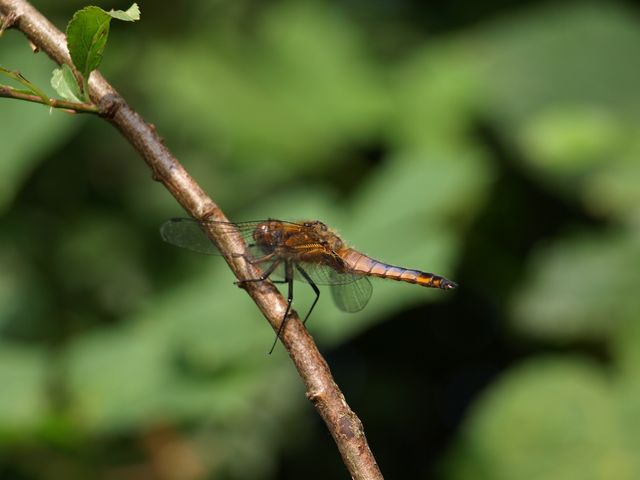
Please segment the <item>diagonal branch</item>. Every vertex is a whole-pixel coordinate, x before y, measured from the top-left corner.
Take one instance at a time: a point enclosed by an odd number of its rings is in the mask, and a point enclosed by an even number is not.
[[[361,422],[347,404],[343,395],[333,379],[327,364],[296,314],[292,314],[282,337],[282,341],[306,386],[306,395],[312,402],[325,422],[335,441],[352,478],[360,480],[377,480],[383,478],[366,440]],[[98,72],[93,72],[89,82],[91,99],[99,106],[101,114],[111,122],[134,147],[152,170],[154,179],[161,182],[193,218],[228,221],[222,211],[206,194],[165,146],[152,125],[145,122]],[[25,0],[0,0],[0,20],[11,19],[14,27],[22,31],[30,41],[59,64],[71,63],[63,34],[39,12]],[[244,287],[276,332],[286,308],[286,302],[272,282],[249,282]],[[242,252],[245,247],[239,235],[220,234],[212,230],[208,234],[223,252],[227,252],[225,259],[238,279],[255,277],[260,273],[240,256],[233,256],[228,252]]]

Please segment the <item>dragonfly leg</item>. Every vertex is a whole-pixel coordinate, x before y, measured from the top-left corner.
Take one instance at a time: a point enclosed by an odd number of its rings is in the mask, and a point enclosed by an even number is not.
[[[271,260],[275,255],[274,253],[270,253],[257,258],[251,258],[247,256],[244,257],[247,261],[247,262],[252,264],[253,265],[259,264]]]
[[[280,338],[285,326],[291,307],[293,299],[293,275],[292,266],[289,262],[285,260],[285,282],[288,283],[287,307],[284,314],[277,332],[272,346],[269,352],[270,355],[273,351],[277,343],[277,340]]]
[[[244,283],[253,282],[265,281],[273,272],[277,268],[281,262],[279,261],[274,261],[260,277],[249,279],[238,280],[235,284],[240,285]],[[284,283],[286,282],[280,281],[274,281],[274,283]]]
[[[311,306],[302,323],[304,326],[319,299],[320,295],[320,291],[316,284],[315,284],[311,278],[303,268],[296,264],[295,266],[296,268],[309,284],[313,290],[316,296]]]

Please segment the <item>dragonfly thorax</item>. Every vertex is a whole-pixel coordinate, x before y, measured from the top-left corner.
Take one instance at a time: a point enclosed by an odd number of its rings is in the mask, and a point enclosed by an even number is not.
[[[327,254],[338,251],[344,247],[342,240],[322,222],[316,221],[309,221],[293,223],[274,220],[268,220],[258,224],[253,232],[253,240],[263,253],[267,254],[279,252],[284,255],[299,256],[312,251],[317,254],[319,250],[326,250]]]
[[[309,221],[303,223],[309,232],[309,236],[320,245],[334,252],[336,252],[344,248],[344,244],[340,237],[332,230],[327,227],[327,225],[319,221]]]

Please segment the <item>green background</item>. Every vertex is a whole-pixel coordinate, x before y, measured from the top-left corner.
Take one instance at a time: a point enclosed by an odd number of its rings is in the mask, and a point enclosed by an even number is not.
[[[631,2],[525,2],[309,1],[206,0],[188,2],[141,2],[142,20],[133,24],[113,22],[101,71],[143,117],[155,125],[166,144],[231,219],[319,219],[336,228],[347,242],[382,261],[442,274],[461,284],[455,292],[434,291],[378,280],[368,308],[353,316],[337,310],[325,292],[307,325],[362,423],[385,477],[455,480],[620,480],[640,478],[640,144],[640,9]],[[46,107],[0,98],[0,479],[307,479],[349,478],[331,438],[304,395],[303,386],[281,345],[268,357],[273,332],[221,261],[164,245],[157,231],[164,219],[184,214],[122,137],[104,119],[49,111]],[[44,54],[33,55],[19,31],[8,31],[0,40],[0,65],[20,72],[47,90],[53,64]],[[34,2],[61,30],[83,2]],[[295,307],[304,312],[314,297],[302,283],[296,288]],[[104,8],[128,9],[129,4],[100,4]]]

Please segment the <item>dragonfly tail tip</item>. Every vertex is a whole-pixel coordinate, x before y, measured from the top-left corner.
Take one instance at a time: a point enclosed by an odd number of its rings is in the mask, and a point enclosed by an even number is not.
[[[447,290],[456,289],[458,286],[458,284],[452,281],[446,279],[442,281],[441,288]]]

